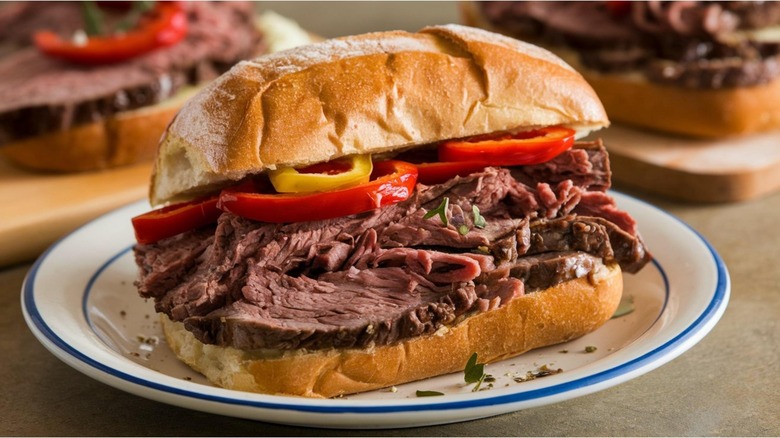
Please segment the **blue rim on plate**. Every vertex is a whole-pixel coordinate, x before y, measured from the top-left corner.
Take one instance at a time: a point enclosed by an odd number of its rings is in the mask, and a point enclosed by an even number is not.
[[[644,354],[613,367],[575,380],[533,390],[495,396],[435,403],[428,399],[424,402],[375,406],[335,404],[331,406],[315,404],[310,405],[281,402],[270,402],[206,394],[159,383],[128,374],[105,365],[87,356],[63,340],[44,320],[36,305],[34,295],[34,283],[40,268],[51,252],[69,237],[67,236],[55,243],[34,263],[25,280],[22,292],[22,302],[31,324],[49,341],[63,353],[101,372],[135,385],[180,396],[231,405],[314,413],[398,413],[403,412],[456,410],[517,403],[559,395],[572,391],[588,388],[630,373],[653,363],[660,357],[684,343],[701,331],[712,319],[721,315],[730,290],[730,279],[724,262],[712,245],[698,232],[680,219],[652,205],[631,196],[620,194],[672,219],[693,233],[707,249],[716,268],[717,276],[716,286],[709,303],[699,316],[681,332],[663,344]],[[110,258],[91,276],[83,294],[82,310],[88,321],[85,304],[91,288],[101,272],[130,250],[133,246],[128,246]],[[669,294],[669,281],[660,263],[653,261],[663,280],[665,289],[664,306],[660,314],[664,313]],[[89,226],[91,222],[78,229]]]

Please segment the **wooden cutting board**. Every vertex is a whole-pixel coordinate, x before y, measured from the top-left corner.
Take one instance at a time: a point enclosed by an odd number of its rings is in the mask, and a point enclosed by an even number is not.
[[[151,173],[151,164],[143,164],[112,170],[71,174],[53,174],[28,172],[14,167],[0,158],[0,246],[0,267],[35,259],[52,243],[80,226],[104,213],[134,201],[146,199],[148,183]]]
[[[610,154],[615,186],[624,185],[677,200],[699,202],[734,202],[752,199],[780,190],[780,132],[717,140],[699,140],[666,136],[614,125],[593,135],[602,138]]]

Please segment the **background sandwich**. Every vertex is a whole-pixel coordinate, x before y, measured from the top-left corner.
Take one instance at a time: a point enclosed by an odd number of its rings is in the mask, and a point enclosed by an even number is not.
[[[252,4],[237,2],[220,3],[200,2],[109,2],[55,3],[21,2],[0,8],[0,153],[11,162],[29,169],[61,171],[80,171],[114,167],[151,160],[163,131],[183,102],[201,86],[220,75],[237,62],[279,48],[274,46],[280,37],[308,43],[308,34],[279,17],[258,18]]]
[[[612,120],[634,126],[694,137],[722,137],[775,130],[780,127],[780,35],[780,4],[771,2],[644,2],[603,1],[595,2],[462,2],[464,22],[535,42],[555,52],[580,71],[597,92]]]
[[[575,138],[609,124],[596,94],[576,71],[545,50],[483,30],[450,25],[429,27],[417,33],[383,32],[331,40],[242,62],[188,101],[168,128],[160,144],[150,191],[151,203],[166,206],[134,218],[139,295],[154,300],[170,347],[182,360],[222,387],[266,393],[327,397],[369,390],[460,370],[475,352],[482,362],[496,361],[534,348],[569,340],[594,330],[612,316],[622,294],[622,271],[636,272],[650,259],[631,216],[618,209],[609,194],[610,172],[607,154],[599,142],[575,142]]]

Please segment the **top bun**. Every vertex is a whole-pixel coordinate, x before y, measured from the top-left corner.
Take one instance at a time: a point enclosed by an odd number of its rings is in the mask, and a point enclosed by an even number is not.
[[[429,26],[416,33],[398,31],[373,33],[324,41],[239,63],[191,99],[178,114],[161,139],[149,194],[153,205],[189,199],[252,174],[282,166],[303,166],[357,153],[382,153],[422,144],[504,130],[557,125],[572,127],[582,136],[609,123],[601,101],[580,74],[547,50],[494,33],[459,25]]]

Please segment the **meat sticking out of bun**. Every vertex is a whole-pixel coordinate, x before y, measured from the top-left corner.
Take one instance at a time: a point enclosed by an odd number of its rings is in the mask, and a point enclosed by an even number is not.
[[[596,91],[613,121],[685,136],[702,137],[722,137],[780,129],[780,71],[777,67],[780,54],[780,2],[639,2],[617,1],[582,2],[462,2],[462,16],[465,23],[535,42],[555,52],[582,73]]]
[[[178,357],[221,387],[264,393],[327,397],[366,391],[461,370],[475,352],[481,362],[492,362],[536,348],[573,339],[595,330],[613,315],[622,294],[622,272],[638,272],[650,258],[632,218],[609,197],[610,173],[607,153],[601,143],[574,140],[609,123],[596,94],[576,71],[544,49],[496,34],[458,25],[430,26],[416,33],[382,32],[335,39],[241,62],[187,102],[162,137],[150,190],[151,204],[164,206],[134,218],[139,295],[155,300],[168,343]]]

